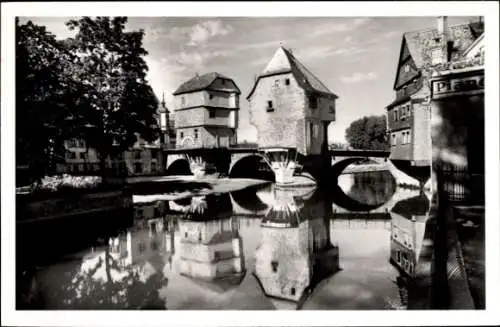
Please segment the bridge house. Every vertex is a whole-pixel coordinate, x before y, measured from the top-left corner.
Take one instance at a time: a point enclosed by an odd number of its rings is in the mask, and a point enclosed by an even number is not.
[[[436,28],[407,32],[403,34],[394,84],[395,98],[387,107],[388,132],[391,145],[391,161],[409,161],[411,166],[430,166],[432,153],[431,130],[431,107],[430,98],[431,94],[430,81],[432,71],[437,67],[446,63],[460,60],[465,52],[482,32],[482,24],[478,22],[448,26],[446,17],[438,17]]]
[[[174,92],[175,122],[177,137],[176,143],[178,148],[201,148],[228,147],[236,143],[236,131],[238,119],[239,101],[240,91],[235,82],[231,79],[219,73],[213,72],[199,76],[199,74],[184,83]]]
[[[312,155],[318,155],[328,150],[328,125],[335,120],[336,104],[337,96],[332,92],[293,55],[291,50],[279,47],[262,73],[258,74],[248,96],[250,123],[257,129],[257,142],[260,148],[271,154],[271,161],[278,183],[285,183],[290,181],[300,157]],[[276,151],[280,155],[273,155]]]

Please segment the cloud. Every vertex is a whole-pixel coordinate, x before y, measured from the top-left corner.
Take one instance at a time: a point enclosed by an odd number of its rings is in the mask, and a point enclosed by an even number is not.
[[[178,41],[182,41],[182,39],[186,39],[186,44],[192,46],[205,46],[210,39],[217,36],[223,36],[228,34],[233,31],[232,26],[224,23],[219,20],[207,20],[198,23],[192,26],[184,27],[173,27],[168,35],[172,39]]]
[[[366,81],[375,79],[377,77],[376,73],[372,71],[373,72],[365,73],[357,72],[349,76],[344,76],[340,77],[340,80],[345,84],[352,84],[364,82]]]
[[[363,17],[361,18],[357,18],[353,20],[348,20],[343,22],[337,23],[329,23],[321,24],[312,34],[313,37],[324,36],[322,35],[336,33],[347,32],[352,31],[368,23],[372,19],[367,17]]]

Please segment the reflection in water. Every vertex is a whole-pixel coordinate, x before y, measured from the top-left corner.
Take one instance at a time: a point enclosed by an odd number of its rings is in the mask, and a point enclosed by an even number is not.
[[[378,309],[399,307],[395,299],[399,298],[397,285],[422,271],[423,227],[428,214],[429,202],[417,193],[398,189],[391,195],[391,186],[377,185],[366,180],[366,176],[357,178],[350,175],[351,186],[343,195],[355,197],[354,204],[369,201],[371,210],[358,209],[348,210],[340,204],[334,192],[311,189],[282,190],[271,186],[229,194],[208,195],[173,201],[162,201],[134,206],[134,222],[123,232],[109,233],[100,247],[84,250],[83,255],[71,254],[73,260],[61,260],[36,272],[31,293],[39,294],[39,308],[68,308],[95,309],[126,308],[221,309],[273,309],[277,308],[334,309]],[[248,268],[254,274],[245,274]]]
[[[420,254],[422,249],[425,232],[426,222],[429,216],[430,206],[430,202],[428,197],[423,193],[417,196],[400,201],[394,207],[390,213],[392,222],[391,231],[391,262],[409,277],[413,277],[417,276],[417,270]]]
[[[179,220],[180,244],[180,274],[205,283],[204,285],[218,291],[222,292],[238,285],[245,275],[245,271],[242,240],[239,234],[239,221],[231,216],[230,200],[228,193],[217,196],[206,196],[193,198],[190,206],[183,219]]]
[[[389,199],[394,193],[396,189],[396,185],[393,175],[388,171],[381,171],[377,172],[366,172],[351,174],[344,174],[339,176],[338,182],[341,189],[351,199],[366,205],[375,206],[383,204],[389,200]]]
[[[277,298],[294,301],[300,306],[311,289],[322,279],[338,270],[338,248],[333,246],[330,241],[329,220],[326,203],[318,198],[319,192],[303,192],[303,194],[295,194],[287,190],[274,189],[275,204],[263,220],[261,232],[261,242],[255,253],[256,260],[255,273],[266,295]]]
[[[165,309],[165,301],[159,297],[158,290],[165,286],[167,282],[163,275],[163,268],[167,262],[171,264],[171,257],[175,250],[173,240],[173,226],[162,218],[165,209],[162,203],[137,206],[135,214],[134,225],[124,233],[109,239],[107,244],[101,249],[84,256],[80,269],[66,287],[65,304],[76,308],[99,307],[104,309],[121,308]]]

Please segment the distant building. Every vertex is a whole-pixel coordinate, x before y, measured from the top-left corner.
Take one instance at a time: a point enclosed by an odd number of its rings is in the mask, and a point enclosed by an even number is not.
[[[163,169],[160,146],[156,144],[150,144],[138,137],[137,141],[129,150],[125,151],[120,155],[112,159],[108,157],[105,161],[105,168],[114,173],[128,175],[153,175],[162,173]],[[96,149],[87,146],[85,140],[77,138],[73,138],[64,142],[65,152],[65,158],[64,162],[56,164],[56,171],[59,173],[67,173],[80,174],[99,173],[100,169],[100,164]]]
[[[328,149],[328,126],[335,118],[337,96],[332,92],[301,63],[297,60],[290,50],[280,46],[262,73],[257,75],[253,86],[247,98],[249,102],[250,123],[257,129],[257,142],[260,147],[295,148],[301,155],[320,154],[323,148]]]
[[[431,131],[430,79],[433,69],[446,63],[461,60],[466,52],[481,35],[484,28],[482,22],[477,22],[448,26],[446,17],[438,17],[436,28],[407,32],[403,34],[395,79],[393,87],[395,94],[395,99],[387,107],[388,132],[391,146],[391,159],[410,161],[413,166],[429,166],[432,154]]]
[[[233,80],[216,72],[201,75],[197,75],[184,83],[173,93],[174,97],[176,138],[176,148],[197,148],[228,147],[236,142],[236,130],[238,126],[239,96],[241,92]]]

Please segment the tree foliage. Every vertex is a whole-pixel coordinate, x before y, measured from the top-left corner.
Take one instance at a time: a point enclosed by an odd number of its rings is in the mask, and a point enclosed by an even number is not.
[[[56,40],[54,35],[47,31],[45,27],[36,25],[29,21],[21,26],[16,18],[16,161],[29,164],[32,176],[39,179],[54,160],[54,154],[62,144],[62,140],[68,132],[68,125],[64,123],[70,109],[79,110],[80,100],[79,86],[71,79],[72,54],[66,50],[62,42]]]
[[[351,124],[346,130],[346,140],[352,148],[368,150],[389,150],[389,144],[386,135],[386,117],[382,115],[383,116],[365,116],[351,123]]]
[[[152,141],[159,136],[155,113],[158,106],[158,101],[146,79],[148,67],[143,57],[148,54],[142,43],[144,34],[143,30],[135,31],[125,31],[126,17],[100,17],[94,18],[84,17],[78,20],[72,20],[67,23],[68,28],[77,32],[75,37],[67,42],[79,59],[77,63],[78,68],[75,72],[75,77],[85,88],[88,101],[88,108],[82,118],[85,125],[89,127],[85,133],[85,137],[91,147],[95,148],[101,157],[120,153],[136,143],[138,134],[147,141]]]
[[[75,37],[60,41],[44,27],[36,25],[30,21],[23,25],[16,20],[16,136],[17,161],[27,159],[33,175],[39,178],[47,173],[48,164],[53,163],[53,153],[64,154],[63,141],[71,137],[80,137],[86,140],[87,145],[96,149],[102,163],[104,158],[121,153],[136,142],[138,136],[149,142],[159,138],[156,113],[158,101],[146,79],[148,67],[144,59],[147,53],[143,46],[144,31],[126,31],[127,17],[84,17],[80,19],[67,22],[68,29],[76,31]]]

